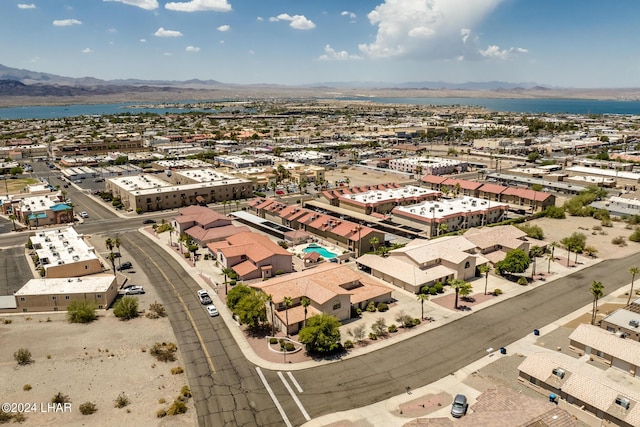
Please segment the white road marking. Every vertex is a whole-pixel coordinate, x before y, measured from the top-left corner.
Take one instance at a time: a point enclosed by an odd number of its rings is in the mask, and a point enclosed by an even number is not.
[[[293,427],[282,407],[276,397],[265,378],[260,368],[256,366],[256,370],[268,393],[272,399],[275,405],[283,419],[287,427]]]
[[[287,373],[290,379],[295,386],[299,393],[301,393],[304,391],[294,377],[291,371],[288,371]]]
[[[303,406],[291,387],[286,380],[283,374],[279,370],[278,375],[283,383],[302,413],[306,420],[310,422],[311,418]]]

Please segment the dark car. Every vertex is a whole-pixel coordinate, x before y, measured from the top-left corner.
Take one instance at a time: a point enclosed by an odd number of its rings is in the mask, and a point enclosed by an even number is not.
[[[116,268],[119,271],[125,270],[133,268],[133,266],[131,262],[124,262]]]
[[[451,415],[456,418],[460,418],[466,414],[468,407],[467,399],[465,395],[457,394],[454,399],[451,410]]]
[[[145,219],[144,221],[143,219],[143,224],[155,224],[156,222],[156,220],[152,219]]]

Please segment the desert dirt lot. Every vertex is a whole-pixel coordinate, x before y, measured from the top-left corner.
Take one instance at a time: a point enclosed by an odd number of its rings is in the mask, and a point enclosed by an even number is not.
[[[151,319],[144,316],[128,321],[122,321],[115,317],[112,310],[97,310],[98,319],[90,324],[69,324],[65,312],[0,316],[0,379],[0,402],[36,403],[36,413],[25,413],[26,420],[22,425],[40,426],[55,425],[93,425],[97,426],[130,425],[197,425],[195,410],[190,399],[186,400],[187,414],[160,418],[156,415],[158,410],[167,409],[180,394],[183,386],[188,385],[186,373],[172,374],[171,369],[182,365],[179,347],[174,362],[159,362],[150,354],[149,349],[156,343],[175,343],[176,339],[168,318]],[[157,294],[142,271],[133,269],[119,276],[119,285],[126,274],[132,283],[144,285],[147,294],[138,295],[139,309],[148,311],[149,305],[157,300]],[[41,412],[40,403],[46,406],[58,392],[68,395],[71,400],[71,412],[61,413]],[[34,363],[18,366],[13,354],[20,348],[26,348],[31,352]],[[105,236],[91,236],[90,241],[104,257],[107,251],[104,245]],[[97,412],[91,415],[82,415],[78,407],[85,402],[93,402],[97,407]],[[122,409],[115,408],[115,399],[123,392],[131,402]],[[123,261],[136,260],[123,251]],[[23,388],[27,384],[31,386],[30,391]]]

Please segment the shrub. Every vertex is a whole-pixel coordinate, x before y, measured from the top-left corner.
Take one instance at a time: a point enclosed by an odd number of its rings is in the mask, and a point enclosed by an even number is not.
[[[377,335],[375,333],[371,332],[369,334],[369,339],[373,340],[377,340]]]
[[[284,346],[284,350],[287,352],[291,352],[295,350],[295,346],[294,344],[290,342],[286,342]]]
[[[376,310],[376,306],[374,302],[372,301],[371,301],[367,304],[366,311],[371,312],[375,312]]]
[[[523,277],[520,277],[517,282],[518,284],[523,286],[528,284],[528,282],[527,278]]]
[[[444,289],[442,283],[438,282],[437,281],[433,287],[436,289],[437,293],[443,293],[444,291]]]
[[[10,324],[12,323],[12,319],[3,318],[0,322],[3,324]]]
[[[626,241],[624,236],[619,236],[612,239],[612,244],[614,244],[620,246],[626,246]]]
[[[122,320],[129,320],[138,317],[139,314],[138,309],[138,298],[133,297],[129,296],[125,296],[117,301],[113,308],[114,315]]]
[[[174,375],[180,374],[184,373],[184,371],[182,367],[178,366],[171,369],[171,374]]]
[[[179,400],[174,400],[173,404],[167,409],[166,414],[171,416],[176,415],[182,414],[187,412],[187,408],[185,403]]]
[[[613,227],[613,223],[612,220],[607,218],[602,220],[601,223],[603,227]]]
[[[72,401],[71,400],[68,395],[63,394],[59,392],[51,399],[51,403],[56,404],[60,404],[69,403]]]
[[[24,348],[19,348],[14,354],[14,358],[18,364],[19,365],[26,365],[32,363],[33,361],[31,353],[28,349]]]
[[[413,321],[413,325],[415,326],[421,324],[421,319],[417,318],[414,318]]]
[[[181,395],[185,397],[192,397],[191,391],[187,385],[186,385],[181,388]]]
[[[377,311],[382,312],[384,312],[388,311],[389,306],[385,303],[381,302],[377,304]]]
[[[136,210],[135,210],[137,214],[141,214],[142,212],[142,208],[138,207],[137,206]]]
[[[118,408],[122,408],[127,406],[130,402],[129,398],[123,392],[116,398],[115,403],[115,407]]]
[[[91,402],[85,402],[79,406],[79,410],[81,414],[86,415],[90,415],[96,412],[97,408],[95,404]]]
[[[602,226],[598,225],[596,225],[591,228],[596,231],[600,231],[602,230]]]
[[[278,343],[278,339],[274,337],[272,337],[269,340],[269,342],[270,344],[274,344]]]
[[[494,288],[493,294],[496,296],[498,296],[502,294],[504,292],[501,289],[497,288],[495,290]]]
[[[156,414],[157,418],[162,418],[167,416],[167,411],[164,409],[159,409]]]
[[[276,270],[275,275],[278,276],[284,274],[284,271],[280,269],[278,270]]]
[[[77,300],[70,303],[67,308],[67,318],[70,323],[89,323],[96,320],[97,316],[95,312],[96,308],[96,304],[89,303],[86,301],[77,301]]]
[[[640,228],[637,228],[629,237],[628,239],[631,241],[636,242],[640,242]]]
[[[159,404],[163,404],[166,403],[166,399],[162,398],[161,397],[158,401]]]
[[[177,346],[173,343],[160,343],[156,342],[150,351],[150,354],[155,357],[158,361],[167,362],[171,362],[175,361],[175,353],[177,350]]]
[[[354,343],[350,340],[344,341],[343,348],[348,349],[350,349],[354,347]]]
[[[23,391],[30,391],[32,388],[31,384],[25,384],[23,387]]]
[[[435,289],[435,285],[434,287],[430,287],[429,290],[429,294],[432,295],[436,295],[438,292],[436,288]]]
[[[13,417],[13,414],[8,412],[4,412],[3,410],[0,410],[0,424],[8,423]]]
[[[157,301],[149,305],[149,311],[151,311],[155,313],[158,317],[166,317],[167,315],[166,311],[163,305],[163,304],[157,302]]]

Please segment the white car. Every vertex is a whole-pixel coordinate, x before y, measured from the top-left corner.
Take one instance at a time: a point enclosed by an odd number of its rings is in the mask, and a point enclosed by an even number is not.
[[[212,301],[206,290],[198,290],[197,293],[199,299],[202,305],[208,305],[212,303]]]
[[[215,305],[210,305],[206,307],[206,308],[208,312],[211,317],[214,317],[219,315],[219,313]]]
[[[81,213],[80,211],[80,216],[83,218],[89,218],[89,214],[87,212],[83,211]]]

